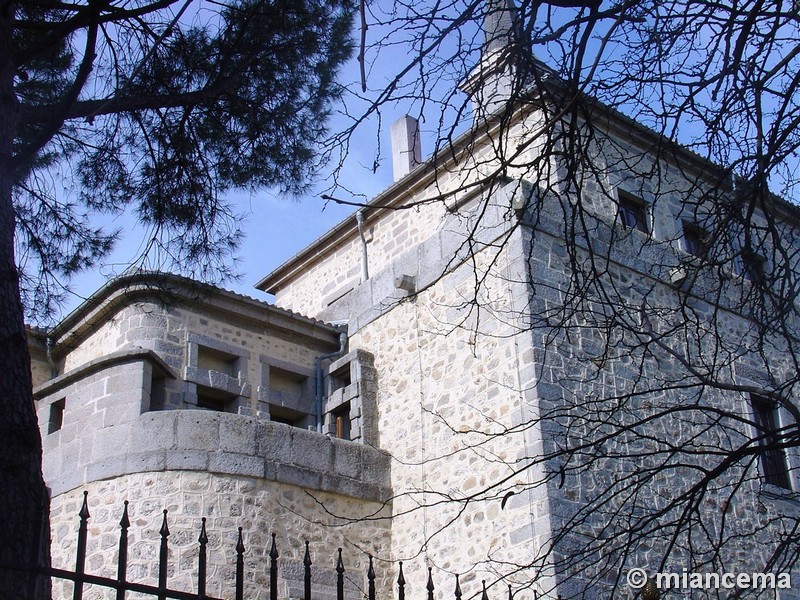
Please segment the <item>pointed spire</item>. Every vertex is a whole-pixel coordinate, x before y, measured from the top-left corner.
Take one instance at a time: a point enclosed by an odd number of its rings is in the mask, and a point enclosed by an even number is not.
[[[483,21],[484,39],[480,61],[459,85],[460,89],[470,97],[473,109],[473,117],[476,122],[484,120],[506,107],[513,95],[525,87],[525,66],[528,60],[522,21],[522,13],[513,0],[484,0]]]
[[[485,0],[484,35],[483,55],[487,55],[496,50],[501,50],[517,42],[517,36],[515,31],[518,27],[518,9],[513,0]]]

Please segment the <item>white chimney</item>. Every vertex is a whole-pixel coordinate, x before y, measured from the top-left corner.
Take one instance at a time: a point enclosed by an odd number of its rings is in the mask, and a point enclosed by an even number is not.
[[[394,181],[398,181],[421,163],[421,153],[418,123],[417,119],[404,115],[392,124],[391,129],[392,160]]]

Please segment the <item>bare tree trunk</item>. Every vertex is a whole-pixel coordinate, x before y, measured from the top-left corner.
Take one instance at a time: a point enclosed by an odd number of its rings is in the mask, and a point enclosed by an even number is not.
[[[11,566],[41,565],[49,558],[49,504],[41,470],[42,449],[33,400],[29,357],[14,249],[15,218],[12,191],[15,169],[11,159],[17,114],[13,86],[14,77],[12,31],[14,3],[0,4],[0,597],[4,600],[39,599],[49,597],[49,581],[31,571]]]

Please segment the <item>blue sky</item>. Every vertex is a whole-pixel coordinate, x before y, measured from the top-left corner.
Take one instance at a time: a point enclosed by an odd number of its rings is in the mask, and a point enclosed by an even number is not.
[[[324,201],[318,196],[330,185],[326,178],[331,174],[329,169],[318,174],[319,181],[308,194],[298,198],[279,197],[274,191],[264,190],[253,193],[239,192],[228,195],[236,213],[244,215],[242,223],[244,238],[237,254],[240,280],[223,282],[221,287],[264,300],[271,300],[269,296],[252,287],[265,275],[311,243],[342,220],[354,214],[355,208]],[[368,201],[392,183],[391,157],[387,151],[391,146],[389,132],[390,124],[404,113],[401,107],[387,107],[390,111],[381,113],[381,124],[378,132],[377,119],[372,119],[359,129],[340,175],[340,181],[361,200]],[[63,317],[111,278],[124,272],[141,252],[147,233],[138,226],[133,215],[125,214],[112,219],[104,219],[108,230],[121,229],[124,233],[111,254],[96,268],[74,277],[70,285],[73,292],[62,311]],[[342,82],[357,81],[358,67],[353,59],[342,72]],[[331,130],[336,131],[345,126],[344,117],[334,115],[330,123]],[[377,170],[372,172],[380,143],[381,152]],[[342,198],[351,199],[345,193]]]
[[[319,183],[305,196],[294,199],[278,197],[273,191],[241,192],[229,196],[236,213],[245,215],[242,225],[244,238],[237,255],[240,280],[224,282],[222,287],[264,300],[271,298],[253,287],[256,282],[354,212],[354,208],[325,202],[318,195],[329,188],[330,169],[319,174]],[[339,174],[339,182],[348,190],[335,193],[346,200],[368,201],[392,183],[390,125],[405,113],[424,118],[420,124],[423,160],[432,151],[441,127],[448,126],[440,123],[442,105],[430,100],[438,94],[452,94],[458,77],[434,77],[427,82],[423,92],[418,88],[419,72],[413,68],[395,90],[390,101],[381,104],[380,111],[361,123],[350,144],[345,163]],[[370,5],[371,19],[367,42],[367,80],[369,92],[360,94],[360,68],[354,57],[344,68],[339,79],[352,93],[346,94],[337,111],[351,115],[335,114],[329,124],[331,131],[338,132],[367,109],[368,99],[379,96],[395,75],[404,69],[415,55],[407,38],[411,33],[395,29],[396,14],[383,14],[379,3]],[[124,232],[115,249],[98,267],[73,278],[70,284],[73,293],[63,308],[62,316],[67,314],[111,278],[124,272],[139,256],[145,240],[151,237],[136,224],[135,216],[129,213],[104,222],[109,230],[119,229]],[[441,47],[457,67],[473,64],[476,57],[464,51],[462,30],[453,42]],[[481,47],[482,35],[475,24],[467,28]],[[457,129],[462,130],[465,124],[458,120]],[[360,31],[355,31],[354,39],[358,40]],[[447,13],[441,16],[447,24]]]

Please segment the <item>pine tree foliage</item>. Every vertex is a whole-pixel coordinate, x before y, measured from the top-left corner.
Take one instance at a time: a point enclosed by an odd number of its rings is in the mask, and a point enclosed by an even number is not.
[[[0,1],[0,344],[4,357],[0,380],[0,471],[4,479],[0,500],[0,598],[33,600],[49,596],[47,580],[24,568],[48,563],[47,493],[41,475],[41,445],[33,405],[24,312],[35,318],[47,317],[70,275],[94,265],[112,246],[119,232],[99,229],[92,219],[99,213],[132,212],[152,231],[151,247],[158,247],[161,269],[174,267],[206,277],[225,276],[230,253],[240,239],[235,216],[222,195],[231,189],[273,186],[287,192],[301,191],[316,165],[315,140],[323,133],[331,102],[339,95],[335,74],[350,52],[351,3],[347,0],[235,0],[204,3],[173,0],[132,0]]]
[[[26,2],[8,4],[14,51],[9,57],[14,79],[7,118],[13,118],[15,133],[11,159],[18,232],[17,251],[23,264],[23,292],[28,309],[45,310],[55,282],[95,263],[111,247],[117,232],[100,230],[90,224],[88,213],[131,210],[155,232],[153,236],[171,262],[208,278],[223,269],[238,240],[236,217],[221,195],[232,188],[278,187],[285,192],[300,192],[316,165],[314,145],[323,133],[330,103],[338,94],[334,74],[350,52],[351,7],[347,1],[248,1],[196,6],[189,2],[79,3]]]

